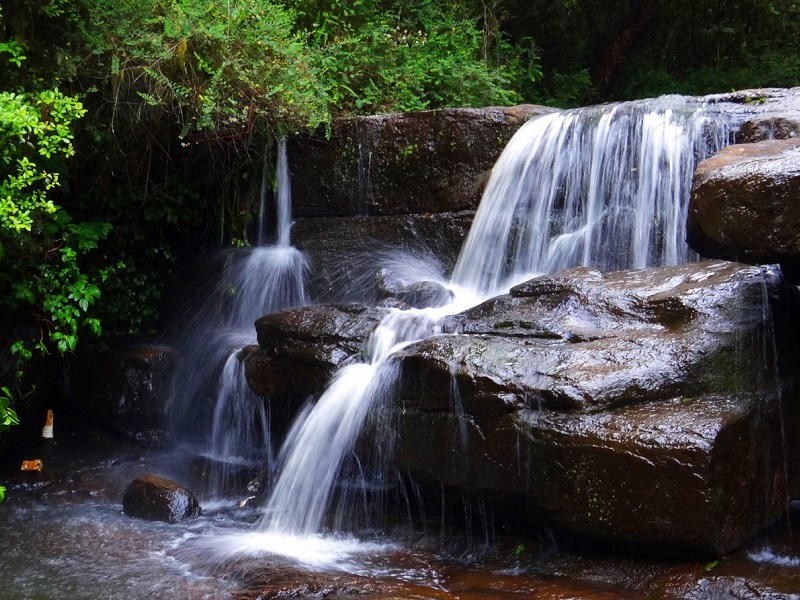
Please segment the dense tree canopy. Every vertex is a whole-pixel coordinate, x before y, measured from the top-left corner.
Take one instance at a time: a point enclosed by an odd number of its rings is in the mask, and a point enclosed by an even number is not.
[[[800,85],[800,3],[796,0],[608,0],[225,0],[9,0],[2,5],[0,41],[0,307],[6,323],[19,315],[33,315],[40,333],[0,349],[24,358],[32,352],[72,351],[87,334],[138,334],[154,326],[161,291],[160,276],[182,249],[208,243],[245,243],[252,208],[242,190],[249,173],[259,171],[279,136],[324,126],[336,117],[392,111],[537,102],[562,106],[679,92],[699,94],[751,87]]]

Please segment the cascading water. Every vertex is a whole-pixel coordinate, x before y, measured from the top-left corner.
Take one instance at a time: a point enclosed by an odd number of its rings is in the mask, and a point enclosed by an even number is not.
[[[715,119],[701,107],[684,98],[670,97],[657,100],[581,109],[539,117],[525,125],[513,138],[496,165],[450,283],[476,293],[474,300],[499,292],[511,280],[525,273],[548,272],[580,264],[610,269],[674,264],[688,260],[689,252],[683,241],[685,210],[695,162],[727,144],[731,125],[723,118]],[[372,338],[392,339],[368,362],[344,367],[317,403],[299,416],[282,452],[282,470],[266,508],[265,526],[269,531],[308,535],[320,530],[344,455],[349,453],[374,400],[394,383],[391,374],[385,373],[386,358],[397,344],[424,338],[436,330],[436,315],[451,314],[467,306],[439,309],[424,319],[423,326],[407,329],[417,314],[396,313],[384,320]]]
[[[499,293],[504,286],[527,275],[549,273],[577,265],[591,266],[605,271],[677,264],[691,259],[685,242],[685,219],[691,180],[696,163],[728,144],[732,129],[730,118],[717,114],[693,99],[670,96],[661,99],[584,108],[545,115],[527,122],[512,138],[495,166],[453,274],[453,282],[483,294]]]
[[[321,528],[345,457],[352,449],[370,410],[379,398],[390,391],[396,379],[393,367],[384,362],[393,349],[406,343],[431,335],[434,331],[436,321],[422,311],[406,314],[395,310],[382,321],[369,340],[366,361],[344,367],[335,377],[323,395],[297,419],[287,438],[282,451],[281,472],[267,504],[264,524],[269,532],[307,536],[317,533]]]
[[[539,117],[525,125],[510,142],[494,170],[449,285],[460,301],[438,309],[391,311],[370,338],[363,362],[343,367],[317,402],[308,406],[298,415],[279,457],[279,473],[266,505],[259,531],[237,548],[244,552],[256,550],[296,555],[297,540],[316,540],[322,530],[340,531],[342,524],[329,519],[344,512],[334,505],[344,463],[354,459],[354,445],[372,409],[391,394],[397,375],[388,357],[403,345],[435,334],[442,316],[456,313],[505,288],[524,274],[549,272],[581,264],[608,270],[680,263],[691,258],[683,239],[685,213],[692,172],[697,161],[727,144],[733,124],[687,99],[670,97],[658,100],[581,109]]]
[[[290,245],[291,215],[291,197],[285,138],[279,143],[276,172],[276,244],[226,252],[223,276],[199,307],[178,346],[181,359],[173,377],[172,418],[177,437],[191,437],[197,451],[211,461],[206,483],[207,491],[212,496],[219,495],[237,474],[267,464],[270,469],[273,462],[268,412],[262,400],[251,391],[245,380],[241,349],[256,342],[253,322],[261,316],[281,309],[306,303],[304,280],[307,264],[304,255]],[[263,243],[267,240],[266,206],[266,170],[261,187],[258,240]],[[205,371],[198,377],[199,364]]]

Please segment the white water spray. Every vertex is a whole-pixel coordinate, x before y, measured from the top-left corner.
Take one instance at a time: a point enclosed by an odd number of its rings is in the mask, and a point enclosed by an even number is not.
[[[307,304],[304,282],[307,265],[306,257],[291,245],[291,197],[285,138],[279,144],[276,171],[277,244],[227,251],[223,275],[198,310],[180,345],[181,363],[173,379],[174,418],[179,424],[179,432],[193,429],[200,447],[197,451],[211,461],[206,491],[213,497],[223,493],[233,474],[246,467],[259,471],[265,463],[271,470],[274,463],[270,437],[269,416],[263,400],[251,391],[245,380],[242,348],[256,343],[253,322],[260,317],[280,309]],[[267,171],[262,176],[257,238],[262,243],[266,238]],[[210,423],[205,424],[200,412],[206,404],[211,412]],[[205,370],[198,376],[198,365],[203,365]]]

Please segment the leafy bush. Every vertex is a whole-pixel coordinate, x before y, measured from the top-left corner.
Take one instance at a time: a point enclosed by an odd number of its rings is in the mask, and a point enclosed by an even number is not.
[[[89,73],[116,120],[123,116],[178,118],[183,138],[194,132],[214,132],[217,138],[243,138],[256,133],[259,126],[276,132],[316,126],[335,115],[381,111],[394,111],[451,106],[509,103],[518,97],[507,86],[509,74],[504,65],[491,66],[481,57],[482,33],[459,3],[424,1],[407,8],[407,3],[372,0],[291,1],[284,3],[267,0],[232,0],[224,4],[199,0],[120,2],[116,0],[81,0],[81,10],[73,16],[76,32],[73,47],[84,47],[82,64],[92,64]]]
[[[7,309],[31,311],[38,314],[45,333],[34,345],[39,351],[48,352],[48,342],[53,342],[60,352],[75,349],[79,327],[86,326],[99,334],[100,324],[88,315],[89,307],[99,295],[99,290],[80,269],[77,257],[95,248],[111,227],[106,223],[74,223],[64,210],[59,210],[51,196],[60,185],[64,161],[74,154],[71,127],[73,122],[86,113],[80,102],[55,90],[31,93],[0,92],[0,243],[1,279],[13,295],[0,297],[0,301]]]

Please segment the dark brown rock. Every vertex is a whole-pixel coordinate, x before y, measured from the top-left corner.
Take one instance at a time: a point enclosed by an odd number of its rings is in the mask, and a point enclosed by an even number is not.
[[[398,259],[400,248],[405,256],[424,260],[433,271],[446,272],[452,270],[461,247],[471,225],[475,213],[467,211],[458,213],[406,215],[297,220],[293,229],[293,243],[307,255],[311,266],[308,288],[312,297],[321,302],[361,301],[370,302],[376,300],[374,278],[377,271]],[[400,258],[404,263],[411,259]]]
[[[420,309],[425,308],[435,308],[444,306],[451,303],[454,297],[453,292],[437,282],[427,281],[419,281],[403,287],[395,292],[394,296],[398,299],[411,307]]]
[[[172,349],[166,347],[135,346],[115,348],[106,352],[91,352],[80,355],[74,366],[73,393],[76,404],[93,418],[98,420],[110,430],[124,434],[133,440],[148,445],[160,445],[166,443],[168,436],[168,397],[165,378],[166,371],[173,355]]]
[[[294,197],[302,199],[295,203],[295,217],[346,217],[454,212],[477,209],[486,176],[509,139],[529,117],[555,110],[545,107],[527,105],[508,108],[463,108],[361,117],[336,121],[331,126],[330,136],[322,135],[291,139],[289,151],[292,161],[292,184]]]
[[[193,493],[182,485],[171,480],[152,474],[148,474],[137,478],[129,485],[125,492],[122,500],[124,513],[129,516],[149,520],[164,521],[172,523],[201,515],[201,509]]]
[[[420,281],[409,284],[398,278],[390,271],[384,268],[377,273],[375,278],[376,296],[380,302],[392,298],[398,301],[397,307],[424,308],[433,308],[445,306],[453,301],[454,293],[441,284],[433,281]]]
[[[401,366],[398,462],[413,478],[434,490],[451,489],[513,506],[514,515],[579,537],[655,553],[725,553],[781,516],[789,493],[785,474],[797,464],[795,448],[784,454],[779,423],[798,412],[779,403],[777,364],[770,361],[773,349],[783,344],[763,322],[770,297],[779,294],[781,278],[773,271],[732,263],[712,262],[606,274],[580,268],[536,279],[451,319],[447,327],[459,333],[436,336],[406,347],[394,357]]]
[[[290,309],[262,317],[256,323],[259,345],[259,350],[250,351],[245,359],[245,370],[248,383],[256,394],[269,399],[274,426],[280,430],[285,428],[305,401],[323,391],[334,372],[349,361],[357,359],[367,337],[376,327],[387,310],[354,304],[312,306]]]
[[[731,146],[699,165],[695,174],[687,224],[687,238],[690,246],[703,256],[755,263],[779,263],[787,265],[789,271],[794,272],[800,264],[800,159],[800,138]]]

